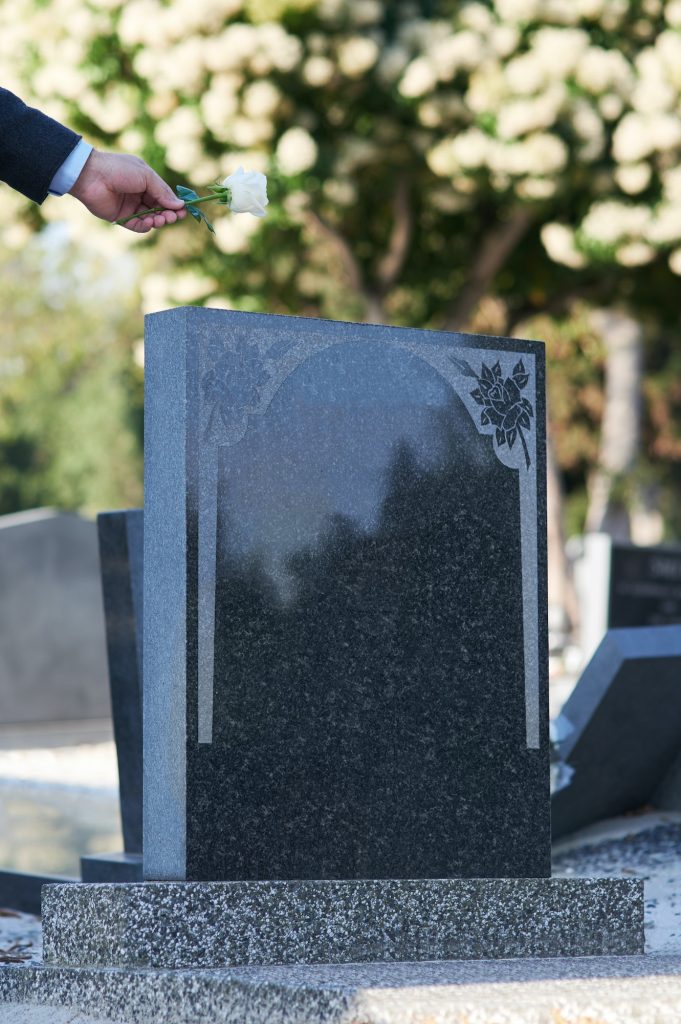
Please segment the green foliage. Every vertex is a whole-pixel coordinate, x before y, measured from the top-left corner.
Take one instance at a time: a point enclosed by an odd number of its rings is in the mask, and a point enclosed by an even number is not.
[[[4,311],[3,337],[0,346],[0,514],[45,505],[90,511],[141,504],[142,496],[141,475],[142,375],[133,358],[132,334],[136,320],[130,307],[120,309],[120,296],[112,293],[88,304],[79,302],[65,268],[52,267],[64,292],[49,295],[37,247],[33,246],[21,256],[0,253],[0,304]]]

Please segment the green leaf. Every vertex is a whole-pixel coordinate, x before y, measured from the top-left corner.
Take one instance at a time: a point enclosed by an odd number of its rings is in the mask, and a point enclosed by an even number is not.
[[[197,199],[199,198],[198,194],[193,190],[187,187],[180,185],[176,186],[176,191],[180,199],[187,201]]]

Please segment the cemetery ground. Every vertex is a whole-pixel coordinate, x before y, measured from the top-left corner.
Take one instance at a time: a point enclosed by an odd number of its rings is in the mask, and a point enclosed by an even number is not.
[[[555,877],[641,877],[645,882],[646,956],[556,959],[252,968],[205,972],[220,983],[212,1005],[200,991],[201,971],[179,971],[172,1007],[153,995],[155,971],[146,972],[150,993],[128,992],[131,1004],[118,1016],[115,1003],[131,982],[125,971],[109,969],[109,981],[118,974],[120,986],[102,994],[96,981],[82,987],[78,1007],[58,1005],[59,986],[41,988],[42,958],[40,918],[5,908],[0,913],[0,999],[12,998],[12,1003],[0,1003],[1,1024],[157,1024],[202,1024],[213,1021],[240,1024],[318,1024],[626,1024],[664,1024],[679,1021],[681,988],[681,814],[668,812],[633,815],[598,824],[554,845],[553,870]],[[24,988],[38,1002],[16,1000]]]

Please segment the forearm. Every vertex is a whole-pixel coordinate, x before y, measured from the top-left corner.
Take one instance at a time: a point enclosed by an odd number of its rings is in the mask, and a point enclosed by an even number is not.
[[[7,90],[0,88],[0,179],[35,202],[40,203],[46,198],[51,183],[56,173],[79,142],[80,136],[41,112],[28,106],[16,96]]]

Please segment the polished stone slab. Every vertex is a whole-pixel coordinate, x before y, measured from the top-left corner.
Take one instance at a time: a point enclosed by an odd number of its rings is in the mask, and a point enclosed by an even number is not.
[[[470,879],[450,880],[169,883],[106,885],[48,886],[43,891],[44,961],[61,966],[96,965],[179,969],[252,965],[444,960],[568,956],[629,955],[643,952],[643,883],[637,879]]]
[[[86,855],[80,857],[82,882],[95,883],[143,882],[143,859],[141,853],[115,853]]]
[[[106,672],[104,629],[99,578],[95,523],[75,514],[44,508],[0,516],[0,723],[5,724],[58,723],[109,718],[110,709]]]
[[[118,764],[121,817],[125,853],[142,853],[142,676],[143,582],[143,511],[138,509],[99,513],[97,523],[112,711]]]
[[[558,746],[559,757],[574,771],[570,783],[552,796],[552,827],[554,838],[564,836],[601,820],[636,811],[648,806],[681,810],[681,625],[609,630],[578,681],[561,714],[563,737]]]
[[[541,343],[187,307],[147,317],[145,345],[145,878],[158,879],[540,877],[550,872],[545,538],[544,355]]]

